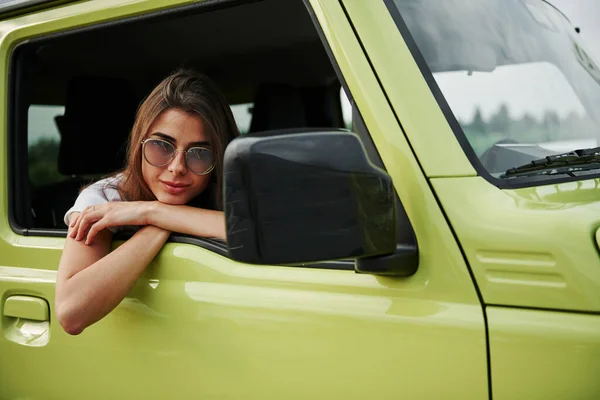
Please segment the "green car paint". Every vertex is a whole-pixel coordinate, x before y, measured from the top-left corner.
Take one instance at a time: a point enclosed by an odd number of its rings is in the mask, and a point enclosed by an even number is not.
[[[598,315],[537,310],[519,309],[491,306],[486,309],[489,323],[490,355],[493,362],[492,367],[493,399],[595,399],[600,392],[600,382],[598,378],[598,358],[600,354],[598,335],[600,328],[600,319]]]
[[[7,317],[20,318],[29,320],[42,321],[49,321],[49,313],[48,304],[42,299],[29,296],[22,296],[16,295],[8,297],[4,302],[3,315]]]
[[[424,80],[417,78],[420,72],[383,2],[367,3],[357,0],[344,0],[350,16],[406,135],[456,235],[485,303],[494,307],[485,307],[489,327],[491,386],[494,399],[532,398],[596,398],[600,392],[597,378],[600,374],[600,365],[597,361],[600,354],[600,260],[598,249],[600,218],[600,180],[594,179],[516,189],[500,189],[476,174]]]
[[[593,237],[600,223],[600,212],[599,179],[511,190],[498,190],[483,179],[478,178],[432,179],[434,188],[446,210],[452,225],[461,239],[465,253],[487,304],[541,308],[569,311],[600,312],[600,297],[597,292],[600,281],[600,270],[597,266],[599,254]],[[457,192],[456,186],[460,186],[462,190]]]
[[[357,0],[309,0],[311,8],[413,226],[419,246],[420,267],[414,276],[403,278],[357,274],[353,271],[243,264],[191,244],[167,243],[123,302],[112,313],[77,337],[67,335],[57,323],[54,312],[54,287],[64,238],[25,236],[14,233],[8,222],[7,107],[0,108],[0,127],[0,294],[3,312],[0,325],[0,398],[62,399],[149,398],[353,398],[467,399],[552,398],[592,398],[599,393],[600,357],[600,260],[598,255],[600,203],[597,180],[502,191],[479,176],[461,148],[397,28],[382,2]],[[106,0],[69,4],[0,22],[0,89],[7,104],[8,59],[15,45],[30,38],[186,5],[191,1],[138,1]],[[50,314],[45,318],[39,299],[49,302]]]
[[[489,325],[491,367],[494,399],[528,398],[593,398],[600,390],[597,377],[600,373],[600,366],[597,361],[600,354],[600,298],[597,293],[600,283],[599,253],[594,241],[594,234],[600,221],[599,180],[592,180],[512,190],[498,190],[483,178],[434,178],[433,185],[460,240],[485,302],[495,306],[485,308]]]
[[[410,212],[415,218],[425,220],[416,233],[423,242],[420,271],[408,280],[362,275],[350,271],[243,265],[192,245],[168,244],[122,304],[106,318],[77,337],[68,336],[51,317],[49,344],[40,348],[26,348],[4,339],[0,344],[3,360],[19,360],[2,368],[0,397],[26,395],[36,398],[106,398],[117,392],[123,398],[168,398],[175,387],[180,398],[214,396],[254,398],[265,397],[318,397],[330,393],[338,397],[392,397],[402,393],[413,398],[434,398],[440,387],[474,398],[487,398],[486,340],[483,313],[463,258],[423,175],[416,173],[411,180],[404,179],[403,191],[418,190],[422,205]],[[388,167],[398,175],[406,167],[419,170],[406,142],[398,142],[391,137],[402,133],[378,86],[339,3],[313,2],[322,29],[331,39],[332,49],[349,84],[358,96],[368,127],[407,156]],[[64,239],[16,235],[2,218],[2,265],[0,287],[2,294],[17,293],[45,298],[53,306],[55,273]],[[16,41],[77,25],[91,24],[159,8],[167,2],[113,2],[114,8],[96,5],[91,2],[66,7],[70,12],[55,10],[11,22],[14,27],[4,39],[0,50],[6,56]],[[56,385],[72,376],[78,377],[68,385]],[[4,183],[1,194],[5,210],[7,193]],[[44,377],[33,386],[29,384],[32,376]],[[436,386],[425,383],[434,377],[440,381]]]

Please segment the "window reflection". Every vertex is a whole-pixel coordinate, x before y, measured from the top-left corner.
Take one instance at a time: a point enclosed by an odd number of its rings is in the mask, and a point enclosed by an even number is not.
[[[508,168],[548,155],[597,146],[600,135],[600,70],[568,21],[556,8],[541,0],[393,0],[445,98],[471,146],[488,172],[498,176]]]

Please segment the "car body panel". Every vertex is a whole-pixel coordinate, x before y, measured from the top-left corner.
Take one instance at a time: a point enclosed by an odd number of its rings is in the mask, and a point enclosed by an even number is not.
[[[433,186],[459,238],[486,304],[594,312],[600,312],[600,256],[594,236],[600,225],[600,179],[590,180],[509,190],[500,190],[481,178],[441,178],[432,180]]]
[[[175,387],[179,396],[273,397],[363,397],[375,394],[383,398],[403,393],[412,398],[427,398],[435,395],[442,386],[447,393],[467,393],[476,398],[486,397],[477,381],[485,383],[485,345],[480,306],[405,298],[394,280],[346,271],[240,265],[206,250],[189,245],[169,244],[119,306],[108,316],[76,337],[67,335],[52,319],[49,344],[40,348],[27,347],[3,337],[0,341],[3,356],[0,391],[1,397],[62,398],[106,398],[117,392],[124,398],[166,398]],[[50,251],[53,255],[47,270],[7,267],[0,268],[0,294],[29,292],[47,298],[52,305],[55,274],[51,269],[59,255],[60,247]],[[483,376],[471,384],[475,365]],[[426,377],[437,380],[435,386],[425,384]]]
[[[600,315],[582,314],[497,307],[486,307],[490,339],[490,352],[492,363],[493,398],[498,400],[513,399],[595,399],[600,391],[600,365],[598,361],[600,357]]]
[[[77,336],[68,336],[56,322],[54,311],[54,284],[64,238],[22,236],[12,231],[7,220],[7,172],[0,175],[0,206],[4,214],[0,222],[0,296],[29,295],[46,299],[51,308],[49,341],[41,347],[24,346],[21,339],[31,330],[13,330],[13,336],[0,335],[0,398],[106,398],[115,396],[136,398],[197,397],[381,397],[433,398],[442,390],[448,397],[488,398],[485,322],[481,305],[467,267],[449,227],[407,143],[398,124],[340,5],[332,1],[310,0],[310,4],[409,215],[420,245],[420,270],[409,279],[357,274],[353,271],[312,268],[245,265],[191,244],[167,243],[126,298],[112,313]],[[0,30],[5,32],[0,49],[4,61],[19,41],[69,29],[141,14],[188,1],[112,1],[79,3],[0,23]],[[2,94],[6,100],[7,64],[2,63]],[[2,108],[0,132],[5,142],[7,110]],[[0,156],[0,165],[7,165],[6,150]],[[13,324],[3,318],[1,330]]]

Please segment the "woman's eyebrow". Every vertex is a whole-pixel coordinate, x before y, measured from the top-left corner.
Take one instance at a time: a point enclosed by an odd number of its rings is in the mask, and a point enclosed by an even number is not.
[[[175,138],[160,132],[155,132],[151,133],[151,136],[156,136],[163,139],[173,143],[177,143],[176,142]]]
[[[166,134],[159,132],[154,132],[150,135],[152,136],[156,136],[160,138],[168,141],[174,144],[178,143],[177,142],[176,139]],[[188,147],[203,146],[210,146],[210,142],[208,141],[196,141],[198,142],[193,142],[188,144]]]

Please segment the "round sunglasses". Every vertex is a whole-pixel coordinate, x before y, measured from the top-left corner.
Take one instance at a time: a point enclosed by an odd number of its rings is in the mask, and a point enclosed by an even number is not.
[[[165,140],[152,138],[142,141],[142,150],[145,160],[151,165],[157,167],[162,167],[167,165],[172,162],[178,152],[184,152],[185,156],[185,162],[188,169],[194,173],[200,175],[204,175],[209,173],[215,168],[215,162],[213,153],[210,149],[198,146],[190,148],[186,150],[177,150],[173,144]]]

